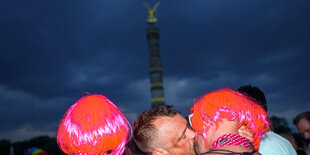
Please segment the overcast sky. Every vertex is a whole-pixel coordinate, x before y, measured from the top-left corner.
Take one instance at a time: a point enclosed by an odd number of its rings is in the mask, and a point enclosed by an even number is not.
[[[9,139],[13,141],[26,140],[41,135],[55,136],[58,124],[64,112],[86,92],[105,95],[117,105],[129,120],[134,120],[138,113],[143,111],[150,107],[150,94],[148,44],[146,37],[146,30],[148,26],[145,21],[147,17],[147,12],[142,3],[146,1],[102,0],[94,0],[90,1],[82,0],[12,0],[0,2],[0,125],[0,139]],[[185,116],[189,113],[189,108],[198,97],[210,91],[226,87],[236,89],[243,85],[250,84],[259,88],[266,94],[269,114],[285,118],[293,129],[292,120],[295,115],[310,109],[309,97],[310,93],[310,0],[254,0],[250,1],[242,0],[199,0],[193,1],[183,0],[173,1],[162,1],[156,13],[158,20],[157,26],[160,30],[160,50],[162,58],[165,98],[167,104],[172,105]],[[156,1],[148,1],[153,5]]]

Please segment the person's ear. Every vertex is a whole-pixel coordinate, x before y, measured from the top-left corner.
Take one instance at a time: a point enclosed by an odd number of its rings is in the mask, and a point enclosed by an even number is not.
[[[253,139],[253,134],[251,133],[249,129],[244,126],[242,126],[238,129],[238,133],[239,135],[248,139],[252,142],[253,142],[254,138]]]
[[[154,149],[154,151],[152,153],[152,155],[168,155],[169,154],[167,150],[159,148],[158,148]]]

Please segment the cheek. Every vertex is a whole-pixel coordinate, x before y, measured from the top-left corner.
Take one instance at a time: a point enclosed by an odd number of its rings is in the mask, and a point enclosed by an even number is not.
[[[178,145],[178,148],[184,152],[188,152],[192,149],[190,148],[193,148],[193,144],[191,140],[187,138],[185,139],[180,141]]]
[[[189,145],[190,145],[190,143],[189,139],[186,138],[186,139],[181,140],[178,144],[179,147],[183,147]]]
[[[195,143],[195,151],[199,154],[203,153],[204,152],[208,152],[208,150],[205,145],[204,138],[203,140],[202,136],[199,136],[199,137]]]
[[[297,126],[298,131],[301,133],[302,132],[302,128],[299,126]]]

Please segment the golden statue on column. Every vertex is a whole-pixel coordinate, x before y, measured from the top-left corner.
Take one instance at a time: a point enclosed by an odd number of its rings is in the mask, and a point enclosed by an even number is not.
[[[148,17],[146,21],[147,23],[152,25],[153,24],[157,22],[158,21],[157,19],[154,15],[160,3],[161,2],[157,2],[152,8],[150,8],[148,3],[146,3],[144,4],[148,11]]]

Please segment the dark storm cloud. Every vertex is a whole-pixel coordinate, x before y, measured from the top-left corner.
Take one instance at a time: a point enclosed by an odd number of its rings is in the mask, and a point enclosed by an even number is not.
[[[21,89],[45,96],[54,96],[63,94],[71,89],[68,85],[73,80],[82,74],[87,75],[86,81],[93,81],[93,78],[107,74],[118,77],[121,70],[125,69],[135,73],[138,71],[133,69],[128,69],[128,64],[134,65],[135,67],[142,66],[140,62],[147,62],[147,52],[141,61],[134,61],[139,55],[136,47],[139,39],[145,41],[145,35],[143,30],[140,34],[131,31],[134,27],[132,20],[136,20],[137,18],[129,18],[124,15],[130,15],[127,5],[120,3],[103,3],[98,1],[103,7],[98,7],[96,3],[76,2],[44,2],[38,1],[29,4],[27,3],[18,5],[6,4],[12,7],[10,12],[11,18],[4,18],[2,28],[3,34],[1,39],[4,43],[1,50],[6,51],[1,60],[3,70],[10,75],[2,77],[1,82],[15,89]],[[127,79],[131,76],[135,76],[136,74],[128,74]],[[122,36],[131,36],[130,39]],[[120,59],[125,56],[128,59]],[[133,15],[130,17],[137,17]],[[89,87],[95,87],[90,85]]]
[[[1,104],[1,123],[7,125],[1,128],[2,133],[1,137],[7,137],[15,140],[27,138],[40,134],[47,133],[51,134],[55,133],[58,123],[65,110],[71,105],[85,92],[105,94],[120,106],[128,104],[135,105],[138,97],[130,94],[136,86],[132,86],[129,82],[136,80],[141,81],[146,78],[147,74],[139,77],[140,72],[148,72],[147,52],[143,51],[145,55],[136,46],[146,47],[144,18],[146,15],[141,3],[138,4],[139,8],[132,11],[132,6],[137,4],[122,2],[105,2],[99,1],[93,2],[77,1],[73,2],[67,1],[43,2],[44,1],[16,2],[2,2],[1,9],[6,14],[1,14],[1,23],[0,30],[2,35],[0,35],[2,56],[0,60],[2,76],[0,78],[0,83],[2,94],[0,98]],[[143,16],[140,22],[141,32],[132,31],[138,21]],[[123,109],[130,115],[128,111],[126,105]],[[15,131],[21,133],[14,136]],[[125,100],[119,100],[122,95]],[[26,136],[26,131],[31,133]],[[143,12],[137,14],[137,10]],[[129,118],[134,119],[133,114]]]
[[[168,29],[169,32],[164,32],[162,27],[162,35],[167,34],[162,40],[164,47],[167,47],[166,51],[169,52],[175,51],[173,55],[163,55],[168,57],[163,57],[164,61],[174,60],[174,65],[166,65],[173,75],[185,73],[199,74],[203,64],[205,70],[226,68],[230,64],[240,64],[240,67],[259,59],[277,54],[287,50],[292,50],[299,53],[304,54],[309,47],[306,42],[309,40],[310,32],[308,28],[310,24],[309,16],[305,16],[310,13],[305,4],[301,2],[293,5],[287,1],[279,3],[276,1],[270,2],[264,1],[246,2],[238,3],[233,2],[223,3],[219,2],[215,4],[212,3],[196,8],[197,6],[189,3],[186,7],[182,7],[184,12],[190,13],[185,10],[192,10],[190,15],[172,12],[170,23],[165,17],[163,22],[172,25],[173,20],[175,27]],[[189,57],[194,61],[188,61]],[[211,8],[207,10],[204,6]],[[175,33],[168,33],[171,31]]]

